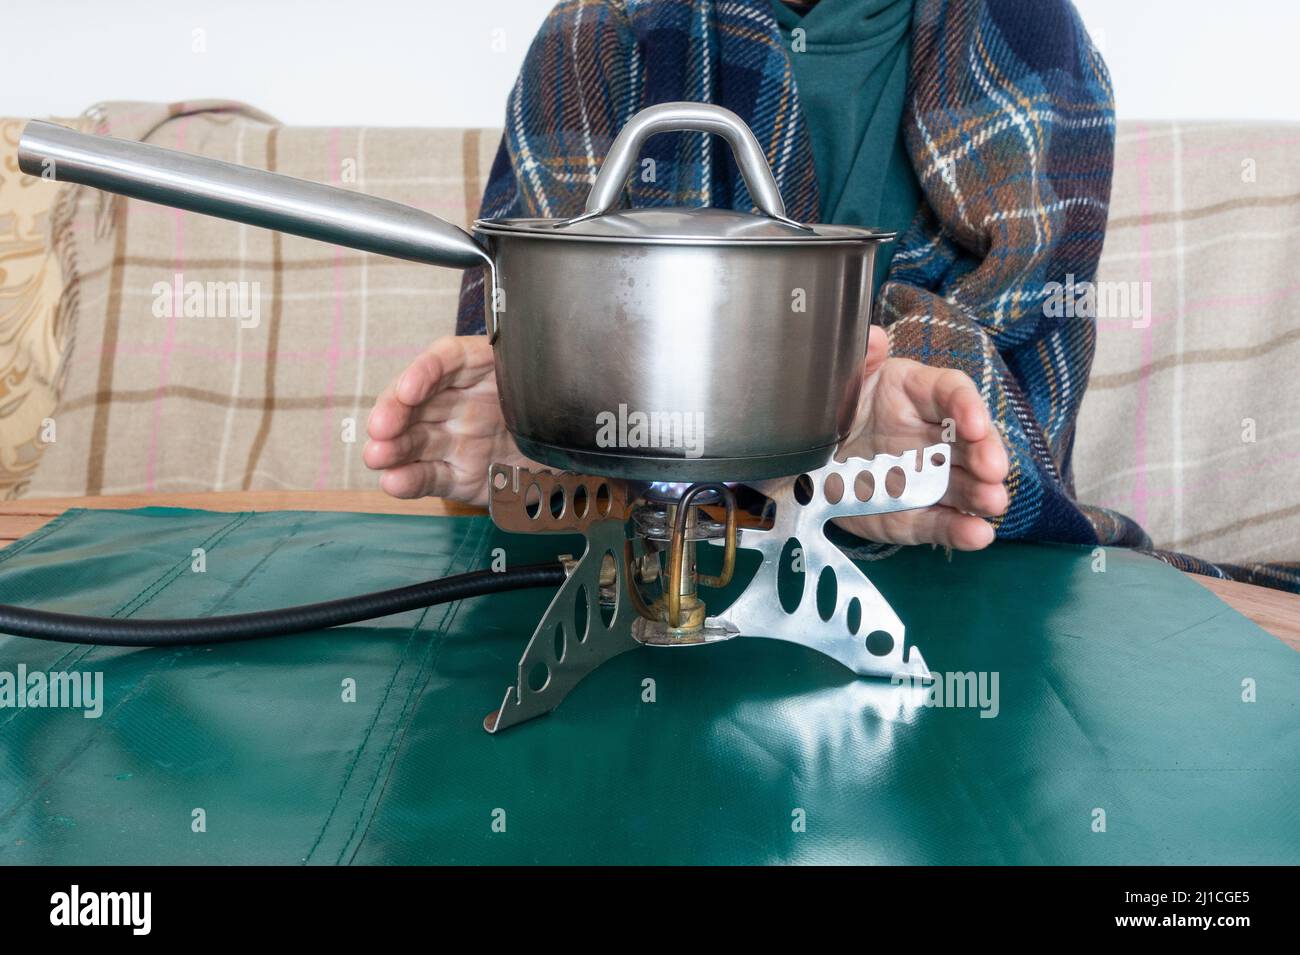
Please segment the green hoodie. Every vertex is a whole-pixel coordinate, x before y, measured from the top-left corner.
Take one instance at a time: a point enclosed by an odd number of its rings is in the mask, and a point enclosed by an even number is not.
[[[921,201],[921,192],[901,132],[910,60],[913,0],[822,0],[802,15],[780,0],[770,0],[791,61],[800,103],[809,131],[820,195],[821,221],[902,231],[912,221]],[[888,267],[892,245],[883,248],[876,262],[877,289]]]

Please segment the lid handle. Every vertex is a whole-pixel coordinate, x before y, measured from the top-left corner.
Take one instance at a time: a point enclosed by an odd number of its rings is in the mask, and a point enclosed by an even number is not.
[[[590,191],[582,218],[606,213],[615,207],[643,144],[651,136],[661,132],[691,130],[712,133],[725,139],[730,147],[756,207],[767,216],[786,221],[784,203],[764,153],[752,131],[736,113],[717,105],[687,102],[672,102],[649,107],[636,114],[622,129],[614,141]]]

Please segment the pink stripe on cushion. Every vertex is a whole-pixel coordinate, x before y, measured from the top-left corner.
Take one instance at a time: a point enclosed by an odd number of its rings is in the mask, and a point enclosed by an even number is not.
[[[157,489],[155,480],[159,438],[165,391],[168,383],[172,351],[175,345],[176,322],[183,306],[181,299],[181,283],[177,282],[171,313],[168,318],[159,368],[159,382],[153,405],[153,416],[146,468],[146,491],[151,492]],[[185,213],[178,209],[172,210],[175,232],[175,272],[180,275],[184,270]],[[186,128],[193,116],[185,116],[176,121],[176,137],[175,148],[184,149]]]

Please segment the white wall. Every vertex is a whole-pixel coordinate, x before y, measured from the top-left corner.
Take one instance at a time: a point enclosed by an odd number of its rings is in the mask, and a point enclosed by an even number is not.
[[[1109,65],[1116,91],[1119,118],[1176,119],[1190,118],[1277,119],[1300,121],[1300,58],[1296,46],[1300,25],[1300,3],[1295,0],[1074,0]]]
[[[307,125],[501,126],[504,103],[531,39],[555,0],[110,0],[5,0],[0,18],[0,116],[75,115],[96,101],[114,99],[166,101],[205,97],[234,98],[255,105],[288,124]],[[202,30],[205,52],[194,52],[195,30]]]
[[[242,99],[291,124],[450,125],[500,125],[503,102],[531,37],[553,0],[91,0],[12,1],[0,16],[0,116],[73,115],[101,99],[175,100],[207,96]],[[1122,118],[1264,118],[1300,120],[1300,0],[1075,0],[1111,64]],[[201,30],[206,51],[194,52],[195,30]]]

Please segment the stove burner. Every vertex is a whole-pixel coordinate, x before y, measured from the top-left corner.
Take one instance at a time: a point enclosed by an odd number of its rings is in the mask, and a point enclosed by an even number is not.
[[[659,503],[674,503],[680,499],[693,484],[683,482],[652,482],[647,485],[642,496],[648,501]],[[723,497],[717,492],[711,490],[695,498],[695,503],[703,505],[710,505],[720,503]],[[725,487],[734,488],[735,484],[727,483]]]
[[[694,644],[731,635],[708,632],[706,603],[698,594],[698,586],[719,589],[728,586],[734,573],[738,533],[736,498],[730,487],[716,483],[690,484],[674,502],[657,505],[653,503],[642,504],[632,512],[643,555],[638,561],[632,541],[624,548],[629,573],[628,595],[641,619],[635,622],[633,634],[643,644]],[[715,577],[698,573],[696,558],[697,543],[720,538],[725,547],[722,570]],[[703,509],[705,501],[719,501],[725,508],[725,523],[720,526]],[[642,591],[645,584],[655,584],[660,593],[648,603]],[[666,556],[666,566],[660,566],[660,553]]]

